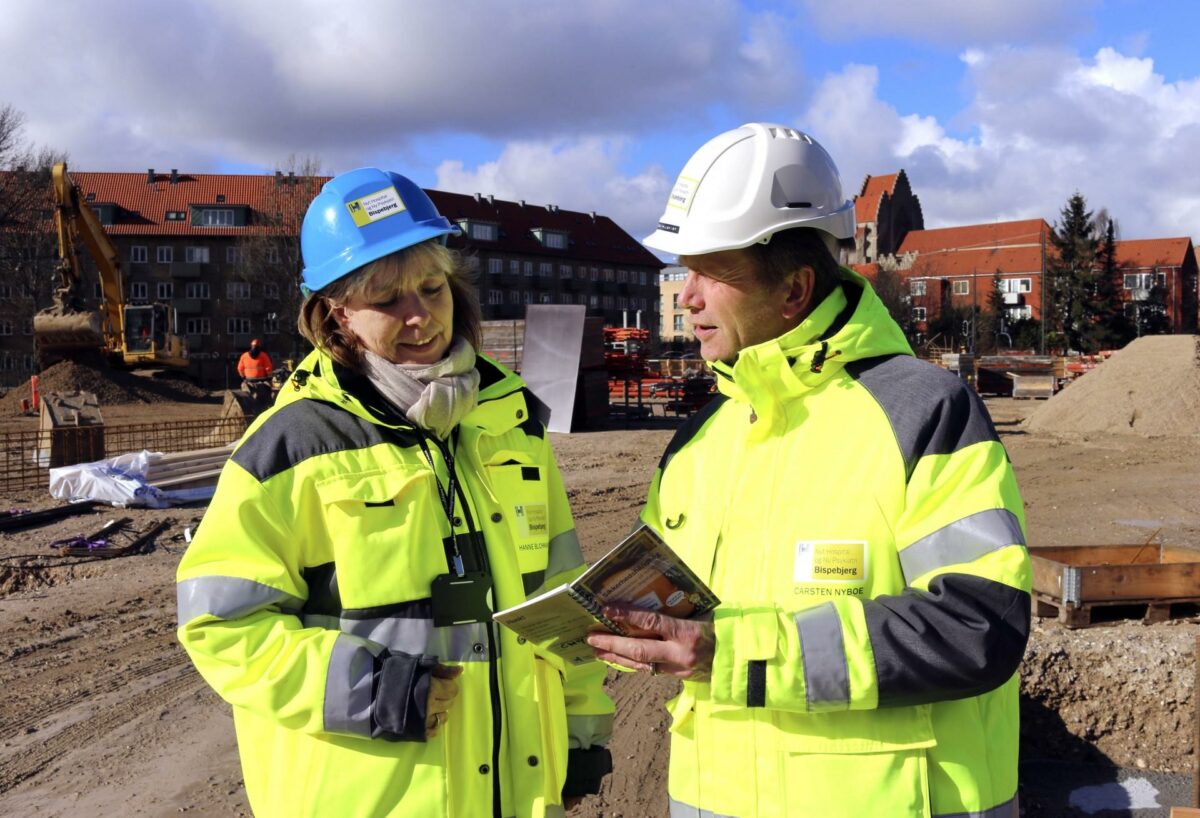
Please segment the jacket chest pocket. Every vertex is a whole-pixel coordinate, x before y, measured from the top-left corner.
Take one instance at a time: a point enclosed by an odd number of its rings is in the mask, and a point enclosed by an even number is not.
[[[427,469],[413,468],[336,476],[319,483],[317,489],[323,508],[330,549],[334,558],[338,591],[343,609],[363,608],[428,597],[432,578],[449,570],[442,539],[449,534],[449,526],[438,500],[433,476]]]
[[[517,463],[485,466],[485,470],[492,492],[500,506],[501,520],[516,547],[519,567],[522,573],[545,569],[550,536],[551,510],[548,493],[547,476],[541,466]]]

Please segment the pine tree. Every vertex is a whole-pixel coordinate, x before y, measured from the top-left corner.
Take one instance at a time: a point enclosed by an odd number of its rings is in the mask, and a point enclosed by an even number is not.
[[[1079,350],[1085,347],[1084,333],[1088,322],[1088,303],[1095,278],[1094,270],[1099,244],[1095,231],[1091,212],[1086,209],[1086,202],[1082,194],[1076,192],[1060,212],[1061,223],[1051,231],[1050,239],[1055,251],[1046,262],[1047,292],[1047,342],[1050,347]]]
[[[1097,251],[1094,278],[1087,304],[1087,310],[1091,319],[1086,327],[1087,351],[1094,352],[1103,349],[1115,349],[1124,346],[1135,334],[1133,323],[1125,314],[1120,285],[1123,276],[1117,264],[1115,241],[1116,230],[1114,221],[1108,218],[1104,239]]]

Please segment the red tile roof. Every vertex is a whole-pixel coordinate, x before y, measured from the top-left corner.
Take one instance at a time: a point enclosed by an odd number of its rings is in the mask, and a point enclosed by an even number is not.
[[[237,236],[273,230],[267,221],[254,215],[273,212],[277,206],[292,208],[298,223],[312,198],[329,177],[296,177],[296,185],[269,175],[179,174],[173,184],[169,173],[158,173],[150,184],[147,173],[71,172],[74,182],[93,205],[112,204],[119,206],[112,223],[104,227],[111,235],[176,235]],[[492,247],[501,252],[596,262],[600,264],[630,264],[660,268],[665,265],[610,218],[600,215],[480,197],[427,189],[438,210],[451,221],[473,220],[497,224],[500,237],[495,243],[474,241],[470,245],[478,251]],[[246,227],[203,227],[191,225],[190,205],[247,206],[253,211]],[[532,232],[537,228],[567,232],[569,248],[558,250],[545,247]],[[182,220],[166,220],[169,211],[186,213]],[[224,203],[218,203],[217,195],[224,196]]]
[[[185,235],[234,236],[275,231],[266,220],[251,218],[246,227],[198,227],[191,224],[190,205],[219,205],[217,196],[223,196],[226,206],[248,206],[259,214],[274,211],[276,201],[302,216],[312,198],[329,177],[296,177],[297,184],[288,184],[287,176],[277,185],[276,177],[268,175],[206,174],[179,173],[173,185],[170,173],[157,173],[153,183],[148,182],[148,173],[71,171],[72,179],[92,205],[113,204],[119,206],[112,223],[104,227],[112,235]],[[186,214],[182,220],[166,220],[169,210]]]
[[[1025,220],[912,231],[907,234],[899,249],[898,254],[910,252],[925,253],[942,250],[960,250],[1006,246],[1031,245],[1039,247],[1043,235],[1049,236],[1050,226],[1042,219]]]
[[[878,263],[862,263],[849,265],[851,269],[873,282],[879,271],[879,267]]]
[[[902,272],[905,277],[945,277],[991,275],[998,271],[1007,276],[1018,274],[1040,274],[1042,267],[1041,249],[1037,244],[1031,247],[1005,247],[977,250],[932,251],[918,255],[912,267]]]
[[[899,173],[880,176],[868,175],[864,180],[859,195],[855,197],[855,211],[857,223],[877,221],[880,202],[885,194],[893,196]]]
[[[1163,266],[1183,266],[1192,240],[1186,237],[1134,240],[1124,240],[1116,242],[1117,265],[1140,267]]]

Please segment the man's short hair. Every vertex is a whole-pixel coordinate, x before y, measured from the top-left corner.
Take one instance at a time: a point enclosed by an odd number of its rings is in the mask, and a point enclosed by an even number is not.
[[[751,245],[746,251],[752,253],[765,283],[774,284],[782,281],[791,273],[803,266],[809,266],[814,272],[814,290],[810,307],[814,308],[823,301],[837,285],[841,277],[838,261],[832,253],[823,231],[800,227],[778,232],[773,235],[768,243]]]

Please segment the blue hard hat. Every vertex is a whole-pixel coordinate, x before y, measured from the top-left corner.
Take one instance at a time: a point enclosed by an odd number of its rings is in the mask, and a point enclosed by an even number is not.
[[[462,232],[440,214],[425,191],[403,175],[367,166],[341,174],[327,182],[308,208],[301,228],[301,244],[304,263],[303,282],[310,291],[316,291],[371,262],[397,251],[424,241]]]

